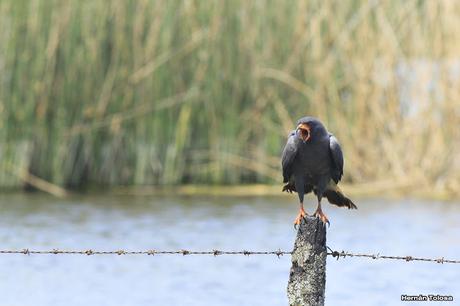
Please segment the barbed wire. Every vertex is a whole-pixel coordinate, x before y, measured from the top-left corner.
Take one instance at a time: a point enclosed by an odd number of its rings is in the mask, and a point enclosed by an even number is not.
[[[194,251],[182,249],[180,250],[155,250],[155,249],[136,251],[118,250],[104,251],[88,249],[89,250],[62,250],[58,249],[46,250],[37,250],[24,249],[20,250],[0,250],[0,255],[9,254],[38,255],[123,255],[148,255],[152,256],[157,255],[210,255],[214,256],[229,255],[242,255],[246,256],[255,255],[276,255],[278,258],[284,255],[292,255],[292,251],[275,250],[277,251],[250,251],[246,250],[238,251],[225,251],[221,250],[201,251]],[[335,251],[328,247],[327,255],[337,259],[341,258],[352,257],[367,258],[376,260],[378,259],[401,260],[408,262],[414,261],[431,262],[443,264],[446,263],[459,264],[460,260],[446,259],[444,257],[438,258],[427,258],[411,256],[397,256],[374,254],[355,253],[344,251]]]
[[[57,255],[61,254],[72,255],[153,255],[211,255],[215,256],[226,255],[275,255],[279,257],[285,255],[291,255],[293,252],[280,250],[274,251],[250,251],[246,250],[240,251],[224,251],[220,250],[204,251],[192,251],[183,249],[179,250],[154,250],[154,249],[139,251],[130,251],[122,250],[102,251],[89,249],[87,250],[62,250],[58,249],[46,250],[34,250],[25,249],[21,250],[0,250],[0,254],[17,254],[32,255],[36,254],[41,255]]]
[[[353,253],[344,251],[338,252],[339,251],[334,251],[328,247],[329,251],[331,251],[326,254],[337,259],[341,258],[350,257],[357,257],[375,259],[375,260],[379,259],[402,260],[408,262],[412,261],[433,262],[442,264],[446,263],[459,264],[460,260],[446,259],[444,257],[438,258],[428,258],[409,256],[394,256],[390,255],[370,254]]]

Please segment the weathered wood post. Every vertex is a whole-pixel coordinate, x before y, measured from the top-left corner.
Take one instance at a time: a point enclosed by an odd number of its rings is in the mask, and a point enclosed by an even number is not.
[[[326,259],[327,255],[326,244],[326,228],[322,222],[317,218],[307,217],[300,224],[297,234],[292,255],[292,264],[287,289],[287,293],[290,306],[320,306],[324,305],[325,293],[326,271]]]

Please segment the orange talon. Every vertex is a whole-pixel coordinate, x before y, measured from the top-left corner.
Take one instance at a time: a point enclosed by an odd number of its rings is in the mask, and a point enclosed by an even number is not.
[[[305,211],[302,205],[299,210],[299,212],[294,222],[294,228],[296,228],[296,226],[299,226],[301,222],[301,220],[308,216],[308,215]]]
[[[324,225],[328,224],[326,225],[330,226],[330,223],[327,217],[322,211],[321,207],[318,207],[314,214],[314,216],[319,218],[323,223]]]

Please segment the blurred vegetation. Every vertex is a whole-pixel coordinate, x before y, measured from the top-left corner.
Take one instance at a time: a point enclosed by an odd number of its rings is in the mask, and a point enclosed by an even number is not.
[[[2,0],[0,6],[0,187],[15,187],[24,184],[24,172],[66,188],[80,188],[89,185],[133,185],[281,183],[279,157],[287,135],[297,118],[307,114],[319,117],[342,143],[346,156],[345,182],[400,188],[404,191],[433,189],[459,195],[460,188],[460,1],[356,1],[352,0],[268,1],[126,1]]]

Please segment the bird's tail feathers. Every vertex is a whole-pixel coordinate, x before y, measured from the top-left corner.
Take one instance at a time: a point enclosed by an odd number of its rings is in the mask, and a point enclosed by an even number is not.
[[[346,207],[349,209],[357,209],[357,207],[352,201],[352,200],[346,197],[335,182],[331,181],[328,187],[324,193],[324,194],[330,203],[336,205],[340,207]]]

